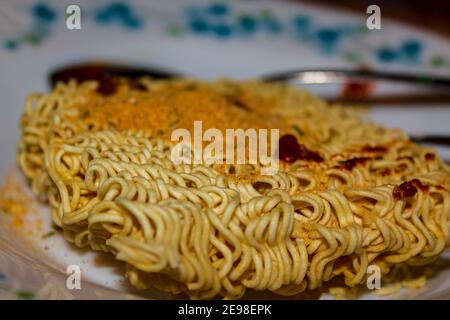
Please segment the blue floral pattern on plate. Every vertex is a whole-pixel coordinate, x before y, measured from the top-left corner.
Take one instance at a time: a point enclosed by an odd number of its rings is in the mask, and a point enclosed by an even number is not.
[[[254,39],[263,35],[273,37],[286,37],[302,46],[310,47],[323,55],[337,55],[347,62],[355,64],[363,64],[369,59],[375,59],[378,63],[387,64],[423,64],[436,68],[449,68],[450,60],[442,54],[435,54],[428,60],[424,62],[423,53],[425,47],[425,40],[420,38],[407,38],[399,43],[382,43],[367,50],[362,43],[368,29],[362,24],[349,23],[325,24],[320,22],[317,15],[300,12],[292,12],[291,17],[281,17],[271,8],[261,8],[257,6],[244,10],[239,9],[234,2],[216,1],[207,1],[203,3],[188,4],[170,10],[175,11],[176,18],[169,21],[150,15],[148,10],[142,10],[142,4],[122,1],[113,1],[99,6],[94,3],[83,4],[83,16],[95,23],[98,28],[110,26],[117,26],[131,32],[141,32],[147,28],[147,21],[158,19],[158,23],[165,26],[163,29],[168,37],[182,37],[186,35],[193,35],[199,37],[210,38],[225,42],[237,38]],[[39,0],[32,4],[27,13],[31,18],[30,26],[16,34],[8,35],[2,39],[4,50],[11,52],[18,51],[23,45],[40,46],[52,35],[52,31],[56,26],[58,20],[64,19],[64,12],[49,1]]]

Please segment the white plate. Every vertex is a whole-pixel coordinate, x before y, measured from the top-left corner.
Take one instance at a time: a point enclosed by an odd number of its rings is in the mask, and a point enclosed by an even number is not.
[[[408,26],[404,26],[382,18],[382,29],[370,31],[365,27],[366,15],[326,9],[309,5],[275,1],[243,1],[217,2],[188,0],[158,1],[137,0],[115,7],[103,0],[82,3],[82,30],[67,30],[65,10],[70,1],[48,1],[46,6],[41,1],[23,0],[19,1],[1,1],[0,9],[0,173],[15,172],[15,146],[19,136],[18,122],[26,96],[31,92],[48,90],[47,76],[50,69],[62,64],[91,59],[107,59],[145,65],[156,65],[189,75],[210,79],[223,76],[237,78],[253,77],[271,72],[296,68],[355,67],[362,65],[383,70],[417,71],[450,76],[450,43],[437,35]],[[41,230],[24,236],[18,231],[6,227],[7,215],[0,215],[0,297],[19,298],[36,297],[40,298],[57,297],[90,298],[94,297],[127,298],[129,293],[136,292],[125,283],[118,264],[108,261],[99,262],[97,254],[76,250],[65,242],[59,234],[43,240],[41,235],[51,230],[47,207],[41,206],[37,215],[43,222]],[[400,127],[411,133],[450,134],[450,110],[449,105],[431,109],[424,105],[413,109],[397,108],[375,108],[370,115],[372,119],[389,127]],[[425,288],[414,293],[412,297],[427,298],[449,295],[450,285],[445,280],[450,273],[448,269],[439,273],[429,281]],[[65,290],[66,268],[70,264],[81,265],[83,277],[83,287],[91,290]],[[168,295],[152,291],[145,293],[147,297],[162,298]],[[441,148],[442,157],[450,158],[450,150]],[[362,298],[377,298],[370,293]]]

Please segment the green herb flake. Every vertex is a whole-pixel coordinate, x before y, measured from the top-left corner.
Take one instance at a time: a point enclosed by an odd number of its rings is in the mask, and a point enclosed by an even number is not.
[[[24,36],[24,40],[31,45],[38,45],[42,42],[42,38],[37,34],[33,33],[29,33]]]
[[[117,127],[117,123],[111,120],[108,120],[107,122],[108,126],[114,129],[118,128]]]
[[[48,238],[53,236],[57,233],[55,231],[51,231],[46,233],[41,237],[45,239],[46,238]]]
[[[186,86],[184,89],[186,91],[193,91],[197,89],[197,85],[195,83],[191,83],[187,85]]]
[[[266,9],[262,9],[260,12],[261,19],[266,20],[270,20],[268,19],[272,18],[272,14],[271,14],[270,10]]]
[[[441,56],[436,56],[431,59],[431,63],[432,67],[441,67],[445,65],[445,58]]]
[[[19,290],[21,291],[17,291],[16,296],[17,294],[17,298],[25,300],[29,300],[34,299],[35,295],[32,292],[24,290]]]
[[[356,63],[360,62],[361,58],[359,54],[354,52],[346,52],[344,55],[344,57],[347,61],[352,63]]]
[[[178,37],[182,35],[183,31],[183,29],[180,25],[176,24],[169,24],[166,28],[166,33],[170,36],[174,37]]]
[[[91,114],[89,110],[84,110],[81,114],[81,118],[84,119],[85,119],[91,116]]]
[[[298,126],[294,125],[293,128],[299,136],[303,136],[305,135],[304,131],[299,128]]]

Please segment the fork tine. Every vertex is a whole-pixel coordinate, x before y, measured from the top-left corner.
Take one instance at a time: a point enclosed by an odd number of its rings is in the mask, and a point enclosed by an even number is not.
[[[337,83],[341,83],[350,80],[379,80],[401,82],[410,83],[428,86],[450,87],[450,78],[438,77],[425,74],[416,74],[373,71],[364,69],[359,70],[333,69],[325,70],[303,70],[291,71],[269,74],[260,78],[267,81],[282,81],[286,82],[293,81],[300,84],[314,84]]]

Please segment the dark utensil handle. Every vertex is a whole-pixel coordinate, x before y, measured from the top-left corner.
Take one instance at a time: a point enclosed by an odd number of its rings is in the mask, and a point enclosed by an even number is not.
[[[413,141],[417,143],[427,143],[440,145],[445,146],[450,146],[450,134],[449,136],[441,135],[425,135],[421,136],[412,136],[409,138]]]
[[[88,80],[102,80],[106,77],[119,77],[138,78],[146,76],[156,79],[165,79],[179,77],[178,74],[160,69],[137,67],[111,63],[95,62],[88,62],[90,63],[85,63],[70,65],[69,66],[56,69],[50,73],[49,80],[52,87],[58,82],[67,82],[71,79],[74,79],[80,82]]]

